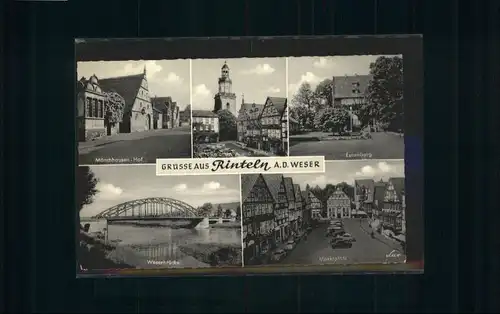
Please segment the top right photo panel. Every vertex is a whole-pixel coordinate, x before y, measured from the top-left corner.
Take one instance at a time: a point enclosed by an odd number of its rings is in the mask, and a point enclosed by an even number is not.
[[[404,159],[404,127],[403,123],[404,107],[404,94],[403,55],[355,55],[351,56],[311,57],[288,57],[289,138],[289,156],[325,156],[325,160],[384,159]]]

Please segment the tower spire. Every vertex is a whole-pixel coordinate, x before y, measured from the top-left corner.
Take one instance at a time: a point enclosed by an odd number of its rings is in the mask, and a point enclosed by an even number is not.
[[[146,69],[146,65],[144,65],[143,75],[144,74],[145,76],[147,72]]]
[[[242,93],[242,104],[244,104],[244,93]]]

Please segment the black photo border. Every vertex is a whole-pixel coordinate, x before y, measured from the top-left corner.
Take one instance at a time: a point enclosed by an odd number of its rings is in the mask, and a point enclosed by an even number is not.
[[[293,57],[359,55],[403,55],[404,70],[405,134],[405,188],[407,196],[406,201],[406,250],[407,260],[406,264],[376,264],[303,266],[220,268],[145,270],[105,270],[101,271],[91,270],[83,272],[76,266],[77,277],[154,276],[187,276],[285,274],[295,275],[302,274],[389,273],[424,273],[424,225],[423,208],[424,204],[423,125],[424,108],[423,71],[423,41],[421,35],[375,35],[359,36],[297,36],[275,37],[225,37],[197,38],[101,39],[75,39],[75,62],[89,61],[161,60],[170,59],[231,58]],[[77,79],[75,71],[75,83]]]

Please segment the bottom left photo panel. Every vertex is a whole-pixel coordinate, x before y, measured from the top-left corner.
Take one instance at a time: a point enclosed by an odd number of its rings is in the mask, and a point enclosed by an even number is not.
[[[83,166],[77,168],[76,179],[76,209],[79,215],[78,228],[77,263],[81,272],[111,269],[152,269],[226,267],[242,267],[242,245],[240,187],[240,175],[168,176],[156,176],[155,165],[108,166]]]

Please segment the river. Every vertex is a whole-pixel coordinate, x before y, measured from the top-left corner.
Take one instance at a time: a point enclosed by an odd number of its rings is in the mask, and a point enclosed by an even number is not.
[[[117,248],[114,253],[115,257],[128,264],[141,268],[190,268],[208,267],[210,266],[180,251],[181,246],[195,243],[233,246],[236,245],[241,246],[241,230],[238,228],[221,228],[195,229],[160,227],[143,227],[130,225],[108,224],[108,241],[117,244]],[[105,222],[91,223],[90,233],[102,230],[106,227]]]

